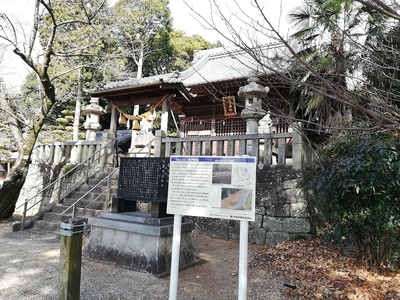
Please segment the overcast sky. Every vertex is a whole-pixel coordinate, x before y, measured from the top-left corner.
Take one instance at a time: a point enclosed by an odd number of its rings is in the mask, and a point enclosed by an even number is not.
[[[252,0],[194,0],[169,0],[170,4],[170,8],[174,22],[174,27],[185,31],[187,35],[199,34],[211,42],[221,41],[221,38],[219,34],[210,30],[207,30],[197,21],[200,17],[195,14],[198,13],[206,19],[210,19],[211,13],[210,6],[210,2],[216,2],[220,9],[227,17],[230,14],[237,14],[244,15],[239,11],[241,10],[249,16],[259,19],[260,12],[253,7]],[[263,12],[276,28],[280,28],[281,33],[285,34],[288,28],[287,17],[288,12],[294,8],[302,4],[305,0],[258,0],[259,4],[263,7]],[[223,25],[221,21],[219,29],[223,30]],[[192,12],[188,5],[193,8],[196,13]]]
[[[188,35],[198,34],[204,37],[207,41],[214,42],[219,41],[224,42],[220,35],[211,30],[207,30],[195,19],[200,19],[187,7],[186,3],[202,16],[208,20],[210,16],[209,0],[169,0],[173,21],[174,28],[182,30]],[[0,46],[0,51],[4,52],[3,59],[0,66],[0,75],[6,82],[8,86],[13,87],[17,84],[23,82],[28,69],[21,60],[13,53],[11,48],[4,49]],[[274,26],[280,26],[281,31],[285,34],[287,30],[286,15],[288,11],[301,4],[303,0],[261,0],[258,2],[265,6],[264,12],[267,16],[274,24]],[[23,24],[28,24],[32,21],[34,0],[0,0],[0,13],[4,13],[12,19],[15,17],[22,21]],[[258,13],[253,10],[251,0],[215,0],[221,9],[229,15],[231,13],[236,13],[239,7],[247,14],[255,18],[258,18]],[[221,23],[218,28],[223,30],[223,26]],[[0,40],[0,45],[4,42]]]

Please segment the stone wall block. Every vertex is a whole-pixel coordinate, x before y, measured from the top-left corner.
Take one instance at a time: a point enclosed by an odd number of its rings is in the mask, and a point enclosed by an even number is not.
[[[283,191],[284,198],[286,199],[287,203],[295,203],[301,201],[299,202],[304,202],[304,198],[300,189],[288,189]]]
[[[291,217],[300,218],[305,218],[309,216],[306,203],[302,202],[297,202],[299,203],[294,203],[290,204],[290,207]]]
[[[283,181],[283,188],[284,190],[291,189],[296,189],[298,188],[299,180],[297,179],[288,179],[290,180]]]
[[[279,194],[275,191],[269,191],[268,193],[264,193],[264,195],[260,200],[259,206],[266,207],[274,204],[280,202]]]
[[[191,218],[196,224],[199,230],[205,234],[210,236],[219,238],[228,239],[229,237],[229,225],[227,221],[228,220],[218,219],[209,218],[195,217],[191,217]]]
[[[252,243],[263,245],[266,244],[266,231],[264,228],[256,227],[251,230],[249,230],[249,242]]]
[[[228,228],[229,232],[228,239],[239,241],[240,237],[240,221],[232,220],[228,220]]]
[[[269,232],[274,231],[283,231],[283,228],[281,218],[266,216],[265,218],[264,216],[263,228],[267,231]]]
[[[256,220],[257,220],[257,216],[261,216],[265,215],[266,213],[265,207],[261,206],[257,206],[256,204],[255,212],[256,216]],[[262,217],[261,218],[260,222],[261,220],[262,222]]]
[[[309,233],[311,229],[310,223],[308,218],[283,218],[281,219],[282,223],[282,231],[290,233]]]
[[[268,216],[281,217],[290,217],[291,213],[289,204],[279,204],[275,205],[272,205],[267,208],[266,209],[267,214]]]
[[[267,232],[266,235],[266,242],[265,244],[269,246],[273,246],[277,245],[282,244],[290,239],[290,237],[289,233],[285,232]]]

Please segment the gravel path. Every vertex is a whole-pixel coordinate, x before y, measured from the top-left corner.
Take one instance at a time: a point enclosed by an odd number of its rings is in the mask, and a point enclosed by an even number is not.
[[[0,299],[14,300],[29,299],[52,300],[57,299],[58,291],[60,236],[29,231],[10,233],[7,222],[2,221],[0,225]],[[198,255],[207,262],[197,265],[179,273],[178,294],[178,300],[204,300],[209,299],[218,300],[237,299],[238,281],[238,242],[219,240],[198,234],[193,236],[192,241]],[[84,257],[82,261],[81,290],[81,300],[116,299],[147,300],[168,299],[170,278],[157,278],[150,274],[130,270],[110,263],[91,260]],[[248,278],[248,299],[266,299],[270,300],[287,299],[282,296],[283,280],[270,274],[267,270],[249,271]],[[257,246],[250,245],[250,249]]]

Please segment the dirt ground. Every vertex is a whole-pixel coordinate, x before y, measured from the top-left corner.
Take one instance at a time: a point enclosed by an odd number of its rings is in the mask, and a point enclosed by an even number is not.
[[[57,298],[58,292],[60,236],[29,231],[11,233],[7,221],[0,221],[0,299],[14,300],[27,299],[53,300]],[[197,253],[205,262],[179,272],[178,284],[178,299],[184,300],[189,299],[196,300],[211,299],[215,300],[238,299],[238,273],[239,247],[238,242],[215,239],[199,234],[193,233],[192,241]],[[96,261],[83,257],[80,292],[82,300],[96,299],[133,299],[137,300],[160,299],[168,299],[170,278],[157,278],[150,274],[131,270],[106,262]],[[283,294],[286,288],[282,278],[273,274],[266,269],[252,270],[249,266],[248,273],[247,299],[267,299],[271,300],[286,299]],[[249,260],[253,254],[252,249],[257,249],[258,245],[249,245]]]

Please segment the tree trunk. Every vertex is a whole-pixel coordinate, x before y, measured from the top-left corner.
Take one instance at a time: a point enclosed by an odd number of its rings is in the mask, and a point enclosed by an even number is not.
[[[82,93],[83,85],[82,83],[83,79],[82,72],[82,68],[79,69],[78,78],[78,86],[77,99],[75,109],[74,121],[73,126],[73,141],[78,141],[79,139],[79,128],[81,111]]]
[[[23,171],[5,181],[4,181],[3,185],[0,190],[0,219],[5,219],[9,218],[13,215],[15,208],[16,203],[25,180],[27,172],[27,167],[25,167]]]

